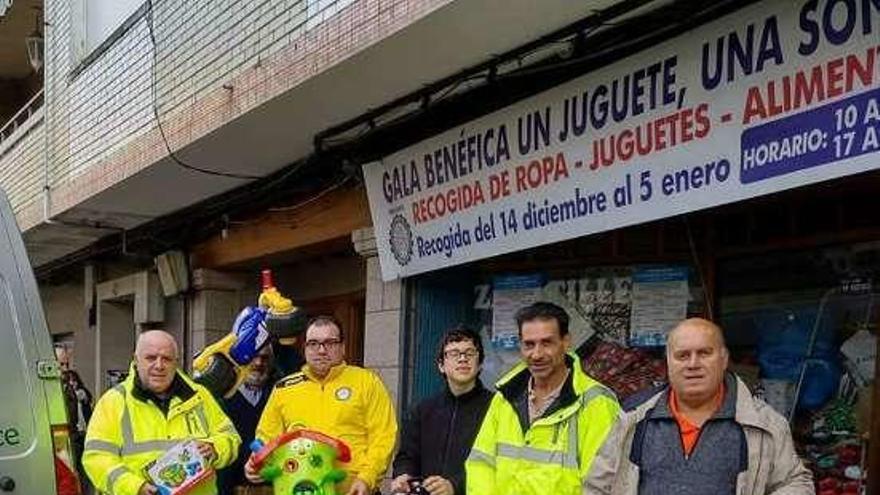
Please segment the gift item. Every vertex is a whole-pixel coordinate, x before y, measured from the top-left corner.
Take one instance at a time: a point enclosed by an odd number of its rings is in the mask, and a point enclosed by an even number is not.
[[[264,446],[258,439],[251,446],[251,450],[255,452],[252,463],[263,478],[271,483],[275,494],[282,495],[300,494],[305,495],[337,495],[336,484],[345,479],[346,473],[337,467],[337,462],[346,463],[350,461],[350,450],[346,444],[332,437],[311,430],[299,429],[284,434]]]
[[[199,452],[195,441],[190,440],[178,444],[170,449],[161,457],[146,467],[147,476],[151,483],[157,487],[160,495],[184,495],[194,490],[214,474],[208,462]]]

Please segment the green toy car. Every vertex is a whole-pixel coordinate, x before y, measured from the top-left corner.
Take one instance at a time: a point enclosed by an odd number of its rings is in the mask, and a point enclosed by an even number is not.
[[[304,429],[299,429],[284,434],[264,445],[258,440],[251,444],[251,449],[254,453],[253,463],[263,478],[271,483],[275,495],[337,495],[336,484],[345,479],[347,473],[336,466],[337,462],[346,463],[350,461],[350,448],[341,441],[318,432]]]

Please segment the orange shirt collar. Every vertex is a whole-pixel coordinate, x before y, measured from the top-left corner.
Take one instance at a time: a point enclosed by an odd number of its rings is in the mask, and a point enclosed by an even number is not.
[[[668,400],[670,410],[679,427],[685,455],[690,455],[697,441],[701,428],[688,419],[679,409],[676,396],[674,390],[670,387],[669,399]],[[714,399],[714,411],[717,412],[720,408],[724,398],[725,392],[725,387],[723,382],[720,388]]]

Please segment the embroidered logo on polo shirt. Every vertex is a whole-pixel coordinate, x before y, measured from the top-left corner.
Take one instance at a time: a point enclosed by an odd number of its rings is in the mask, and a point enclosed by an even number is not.
[[[352,389],[346,386],[338,388],[335,392],[335,396],[337,400],[342,401],[347,401],[351,397],[352,393]]]
[[[292,386],[298,384],[307,380],[307,378],[304,374],[300,372],[285,378],[281,380],[276,383],[275,388],[284,388]]]

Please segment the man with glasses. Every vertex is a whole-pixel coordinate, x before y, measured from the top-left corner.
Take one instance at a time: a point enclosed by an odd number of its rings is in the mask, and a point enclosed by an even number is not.
[[[344,360],[343,329],[339,321],[331,316],[319,316],[310,321],[306,330],[305,351],[306,364],[301,371],[288,376],[277,383],[269,398],[256,430],[257,439],[267,442],[288,431],[299,428],[311,429],[339,439],[351,448],[351,461],[342,467],[347,473],[346,479],[338,485],[339,493],[347,495],[368,495],[376,490],[378,482],[386,471],[394,448],[397,430],[397,424],[391,399],[384,385],[376,374],[363,368],[346,364]],[[259,484],[262,480],[250,461],[245,466],[245,474],[249,481]]]
[[[436,358],[438,369],[445,378],[446,386],[443,391],[420,402],[413,410],[403,430],[400,449],[394,461],[394,478],[391,490],[398,493],[411,493],[411,486],[418,482],[432,495],[465,495],[464,464],[484,416],[492,399],[492,393],[484,388],[478,377],[484,357],[483,347],[479,337],[475,332],[465,327],[458,327],[449,331],[441,341]]]

